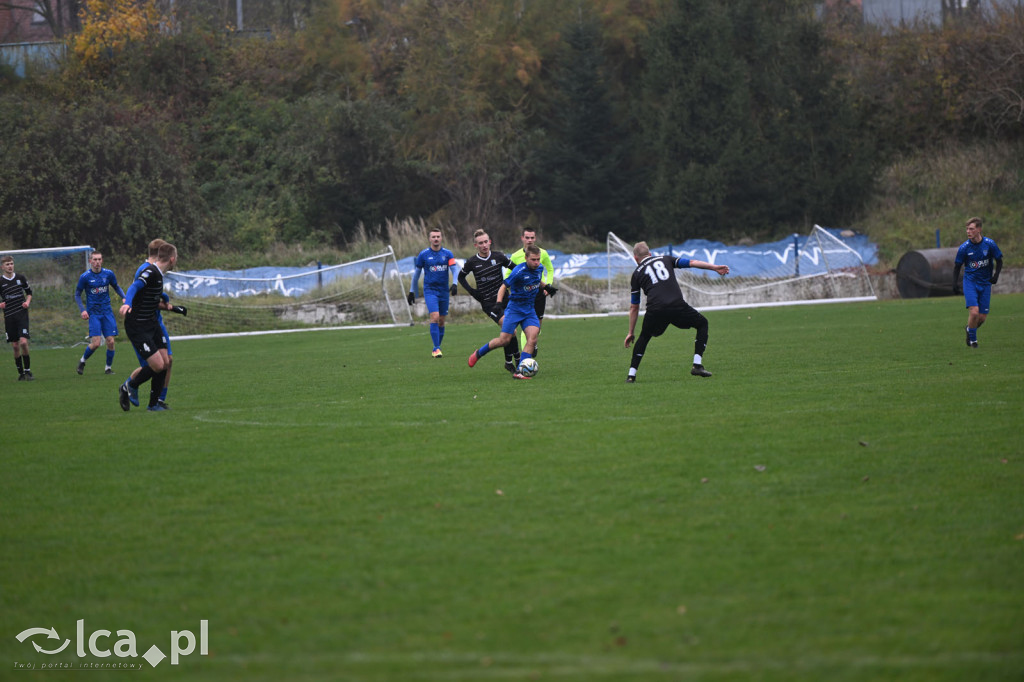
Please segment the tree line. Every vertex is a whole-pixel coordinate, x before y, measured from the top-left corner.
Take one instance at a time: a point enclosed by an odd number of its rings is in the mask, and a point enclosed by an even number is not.
[[[450,227],[462,241],[481,225],[500,235],[530,224],[554,242],[573,234],[600,240],[609,229],[625,237],[679,240],[695,236],[726,240],[801,230],[815,223],[839,225],[855,217],[874,187],[880,168],[905,152],[955,141],[1020,139],[1024,126],[1024,14],[1020,9],[959,16],[942,27],[873,27],[838,13],[822,16],[812,0],[316,0],[267,3],[284,17],[265,34],[241,34],[192,15],[172,15],[154,0],[81,0],[80,28],[69,39],[68,57],[56,72],[37,72],[23,81],[0,72],[0,244],[23,248],[83,243],[138,253],[155,233],[188,248],[263,249],[277,242],[339,247],[394,218],[415,217]]]

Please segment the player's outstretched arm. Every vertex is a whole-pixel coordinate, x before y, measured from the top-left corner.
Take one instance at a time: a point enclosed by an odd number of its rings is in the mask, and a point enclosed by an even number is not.
[[[727,265],[716,265],[703,261],[690,259],[690,267],[709,270],[717,272],[720,276],[724,276],[728,274],[730,270]]]

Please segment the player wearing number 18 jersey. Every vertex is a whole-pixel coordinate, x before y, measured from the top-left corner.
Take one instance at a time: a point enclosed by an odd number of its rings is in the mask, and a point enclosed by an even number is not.
[[[636,340],[626,383],[633,383],[640,363],[651,338],[662,335],[670,324],[682,329],[693,328],[697,329],[693,363],[690,374],[709,378],[712,374],[703,367],[702,358],[708,339],[708,320],[685,301],[674,273],[675,268],[695,268],[711,270],[723,276],[729,273],[729,267],[725,265],[715,265],[699,260],[652,255],[646,242],[638,242],[633,249],[634,258],[638,265],[631,278],[631,302],[629,316],[629,331],[624,343],[626,349]],[[639,338],[633,336],[639,313],[641,290],[647,297],[647,309]]]

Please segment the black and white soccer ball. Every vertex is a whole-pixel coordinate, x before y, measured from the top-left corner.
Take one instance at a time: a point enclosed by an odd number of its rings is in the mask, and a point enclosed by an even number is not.
[[[528,359],[522,360],[518,368],[519,373],[525,376],[531,377],[536,375],[539,369],[538,363],[532,358],[526,358]]]

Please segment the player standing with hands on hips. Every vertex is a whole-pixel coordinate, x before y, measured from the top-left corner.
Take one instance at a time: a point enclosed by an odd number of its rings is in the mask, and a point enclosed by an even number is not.
[[[985,321],[990,309],[991,287],[997,283],[1002,267],[1002,253],[995,241],[982,235],[982,218],[973,216],[966,223],[967,240],[959,246],[955,259],[953,278],[954,295],[957,291],[960,270],[964,269],[963,284],[963,293],[969,314],[966,330],[966,345],[971,348],[978,348],[977,330]]]
[[[708,342],[708,321],[704,316],[685,302],[674,273],[675,268],[697,268],[715,271],[722,276],[729,274],[729,267],[681,257],[677,259],[671,255],[657,256],[652,254],[646,242],[640,241],[633,248],[634,259],[638,264],[631,278],[631,302],[629,314],[629,329],[623,345],[628,349],[635,339],[634,332],[639,313],[642,290],[647,297],[647,308],[640,335],[636,340],[626,383],[634,383],[639,365],[651,338],[662,335],[670,324],[682,329],[693,328],[697,329],[691,375],[709,377],[713,375],[702,365],[702,357]]]
[[[119,334],[113,313],[109,293],[111,288],[124,300],[125,294],[118,284],[116,276],[112,271],[103,267],[103,254],[98,250],[92,252],[89,259],[90,268],[81,275],[76,286],[74,298],[79,308],[82,319],[88,321],[89,343],[78,364],[77,371],[79,375],[83,374],[86,362],[91,355],[99,348],[102,340],[106,341],[106,351],[105,374],[113,374],[112,365],[115,353],[115,337]],[[85,305],[82,301],[83,292],[85,293]]]
[[[5,325],[6,339],[12,346],[16,366],[19,374],[18,381],[30,381],[34,380],[30,367],[29,344],[29,309],[32,297],[32,290],[24,276],[15,273],[13,256],[5,255],[0,258],[0,307],[3,311]]]
[[[453,252],[441,246],[442,234],[441,229],[432,229],[428,232],[429,246],[418,254],[414,262],[416,268],[406,300],[410,306],[414,305],[420,273],[424,273],[423,296],[429,313],[431,338],[433,345],[432,357],[437,358],[443,357],[441,346],[444,335],[445,322],[449,309],[449,296],[456,296],[457,288],[456,280],[459,269]],[[453,278],[449,287],[449,270]]]
[[[159,246],[157,255],[153,262],[147,262],[138,272],[134,281],[130,287],[120,311],[125,320],[125,327],[128,337],[139,356],[148,362],[134,379],[130,377],[119,387],[119,404],[124,411],[129,411],[131,406],[130,391],[137,391],[140,385],[152,379],[148,411],[162,411],[166,408],[158,404],[161,391],[164,385],[167,370],[170,364],[164,337],[157,320],[163,292],[163,273],[175,267],[177,259],[177,251],[173,244],[165,243]]]

